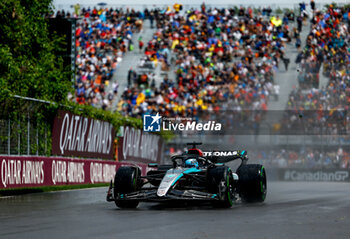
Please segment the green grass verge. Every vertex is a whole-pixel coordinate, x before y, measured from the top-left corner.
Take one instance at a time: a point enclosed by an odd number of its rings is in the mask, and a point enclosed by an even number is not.
[[[109,186],[109,183],[102,183],[100,184],[92,184],[72,185],[67,185],[47,186],[38,187],[22,188],[0,189],[0,196],[9,196],[26,194],[33,193],[47,192],[54,191],[70,190],[75,189],[80,189],[98,187],[105,187]]]

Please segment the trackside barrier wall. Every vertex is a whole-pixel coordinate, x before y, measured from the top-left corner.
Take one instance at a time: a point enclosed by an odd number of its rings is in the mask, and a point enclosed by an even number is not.
[[[118,161],[124,162],[129,161],[145,163],[156,163],[160,164],[163,158],[163,154],[164,142],[160,136],[155,134],[151,134],[138,129],[126,126],[121,128],[122,135],[118,139]]]
[[[296,169],[291,169],[267,168],[267,174],[268,180],[292,181],[303,181],[326,182],[350,182],[350,169]]]
[[[92,184],[107,183],[114,178],[115,172],[119,167],[129,165],[136,165],[140,167],[144,175],[148,169],[146,164],[127,162],[121,162],[102,160],[78,159],[55,157],[22,157],[0,156],[1,169],[0,174],[0,189],[47,186],[62,185]]]

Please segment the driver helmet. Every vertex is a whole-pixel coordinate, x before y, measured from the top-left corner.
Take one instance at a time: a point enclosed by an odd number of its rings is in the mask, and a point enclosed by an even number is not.
[[[194,167],[198,168],[199,166],[198,161],[196,159],[192,158],[191,159],[187,159],[185,162],[185,167]]]

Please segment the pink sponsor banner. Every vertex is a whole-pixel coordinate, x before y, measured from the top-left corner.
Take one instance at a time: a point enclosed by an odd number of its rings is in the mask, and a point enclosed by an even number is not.
[[[146,163],[158,163],[162,162],[163,154],[163,149],[164,143],[162,139],[159,135],[146,132],[144,132],[140,129],[125,126],[123,129],[123,136],[118,138],[118,160],[122,162],[129,162],[127,161]]]
[[[78,159],[55,157],[22,157],[0,156],[1,169],[0,174],[0,189],[14,188],[47,186],[62,185],[85,184],[91,184],[106,183],[114,179],[114,176],[117,169],[122,166],[132,165],[137,166],[142,170],[143,176],[147,170],[147,165],[141,163],[121,162],[101,160]]]
[[[111,124],[107,122],[75,115],[69,112],[60,110],[55,117],[52,134],[52,155],[55,155],[67,157],[82,157],[86,158],[91,157],[96,158],[113,159],[114,147],[113,143],[115,134],[115,130]]]

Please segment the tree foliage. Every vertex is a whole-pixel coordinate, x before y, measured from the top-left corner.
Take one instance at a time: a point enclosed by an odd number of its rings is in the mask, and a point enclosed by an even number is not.
[[[15,94],[34,98],[59,102],[63,102],[66,98],[68,92],[72,89],[70,79],[70,72],[63,68],[63,59],[55,54],[56,49],[61,47],[62,41],[59,37],[53,37],[49,33],[47,20],[43,17],[52,10],[51,0],[2,0],[0,3],[0,49],[0,93],[2,97],[8,97],[9,94]]]
[[[48,27],[48,22],[44,16],[49,14],[52,10],[52,0],[0,0],[0,7],[0,119],[5,119],[7,117],[19,125],[25,118],[30,116],[31,120],[36,122],[39,131],[46,130],[47,125],[52,125],[53,119],[58,109],[65,109],[77,114],[87,117],[108,121],[118,130],[121,125],[128,125],[137,128],[142,128],[142,121],[139,119],[124,117],[118,113],[114,113],[86,105],[78,105],[75,103],[67,101],[67,95],[69,91],[73,91],[72,83],[70,79],[71,73],[69,69],[64,69],[62,57],[58,56],[57,53],[64,45],[64,39],[57,36],[49,32]],[[40,104],[40,107],[33,107],[34,102],[17,99],[14,95],[49,101],[52,103]],[[160,133],[163,138],[168,139],[172,136],[168,133]],[[41,143],[51,146],[51,138],[49,137],[47,142]],[[25,124],[22,129],[18,130],[25,132]],[[7,141],[7,135],[5,135],[3,140]]]

